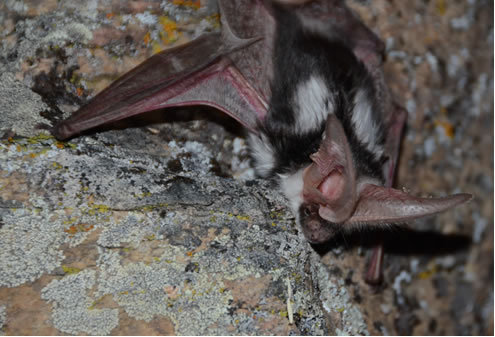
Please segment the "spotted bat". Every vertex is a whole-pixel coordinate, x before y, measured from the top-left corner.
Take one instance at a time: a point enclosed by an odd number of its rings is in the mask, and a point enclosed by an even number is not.
[[[92,128],[157,109],[196,105],[212,106],[235,119],[247,129],[255,168],[259,176],[277,180],[281,191],[288,199],[298,224],[308,241],[316,244],[325,242],[340,232],[363,226],[384,226],[399,224],[445,211],[472,199],[470,194],[459,194],[437,198],[416,197],[392,187],[402,130],[407,117],[406,111],[393,101],[384,80],[381,67],[384,54],[384,44],[342,0],[236,0],[219,0],[221,31],[202,35],[191,42],[156,54],[114,82],[69,118],[56,124],[52,131],[58,139],[66,139]],[[376,278],[381,258],[379,249],[373,259],[369,275]]]

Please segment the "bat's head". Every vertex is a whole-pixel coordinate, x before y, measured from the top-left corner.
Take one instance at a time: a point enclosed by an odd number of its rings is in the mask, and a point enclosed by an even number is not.
[[[319,214],[319,205],[315,203],[303,203],[299,208],[297,217],[304,235],[309,242],[314,243],[322,243],[331,239],[341,228],[339,224],[328,221],[322,218]]]
[[[281,185],[283,191],[290,201],[299,223],[306,238],[313,243],[322,243],[332,238],[336,232],[359,226],[374,226],[405,223],[410,220],[435,214],[446,210],[471,199],[471,194],[460,194],[439,198],[418,198],[399,190],[382,186],[378,180],[362,176],[357,176],[352,154],[345,132],[338,118],[331,114],[328,118],[323,140],[317,152],[311,155],[311,164],[291,175],[281,175]]]

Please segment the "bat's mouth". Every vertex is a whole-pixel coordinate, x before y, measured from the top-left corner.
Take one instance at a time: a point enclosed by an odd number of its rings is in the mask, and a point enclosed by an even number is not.
[[[340,227],[340,224],[330,222],[322,218],[319,214],[319,210],[320,206],[316,204],[303,204],[300,209],[300,221],[302,230],[305,237],[310,243],[315,244],[320,244],[329,241],[333,237]]]

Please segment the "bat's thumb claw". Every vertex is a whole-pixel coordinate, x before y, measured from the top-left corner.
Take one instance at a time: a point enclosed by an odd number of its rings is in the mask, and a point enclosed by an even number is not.
[[[52,134],[56,139],[60,140],[64,140],[68,138],[74,134],[74,132],[70,126],[64,121],[58,123],[50,130]]]

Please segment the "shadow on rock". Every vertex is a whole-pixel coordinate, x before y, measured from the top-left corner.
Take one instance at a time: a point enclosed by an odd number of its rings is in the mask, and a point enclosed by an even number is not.
[[[381,242],[383,243],[385,252],[397,255],[441,255],[450,254],[468,249],[472,242],[470,236],[455,234],[444,234],[434,231],[419,231],[398,227],[394,227],[390,230],[372,230],[338,234],[334,239],[326,243],[318,245],[311,245],[318,254],[323,255],[335,248],[339,247],[348,250],[357,246],[371,248]]]

